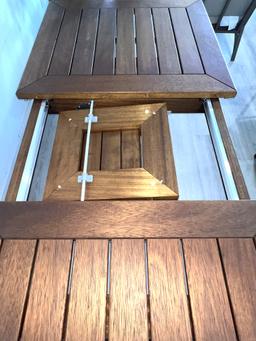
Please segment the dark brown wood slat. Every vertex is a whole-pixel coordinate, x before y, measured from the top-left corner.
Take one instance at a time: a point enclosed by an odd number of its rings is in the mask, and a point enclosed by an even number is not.
[[[108,132],[103,132],[102,135],[102,148],[101,165],[101,169],[104,170],[109,170],[120,169],[121,155],[121,132],[119,131],[112,131]]]
[[[205,8],[202,1],[197,1],[187,8],[188,13],[197,43],[204,66],[206,74],[207,74],[223,82],[227,85],[234,88],[234,85],[230,76],[225,62],[222,56],[218,43],[208,16]]]
[[[167,109],[164,104],[159,110],[143,123],[141,131],[142,137],[143,168],[176,193],[178,194],[178,187],[173,153],[172,152],[172,145],[170,133],[169,129]]]
[[[94,58],[95,49],[98,24],[99,11],[96,9],[88,9],[83,11],[78,37],[74,55],[72,67],[71,74],[84,74],[88,75],[92,74]]]
[[[102,133],[100,132],[92,132],[91,135],[89,152],[88,165],[88,169],[89,171],[94,170],[100,170],[101,158],[101,149],[102,137]]]
[[[0,340],[17,340],[18,338],[20,325],[22,317],[31,270],[35,250],[36,242],[31,240],[29,241],[23,241],[5,240],[2,247],[0,257],[0,293],[1,297],[0,312]]]
[[[73,239],[80,238],[175,238],[244,237],[254,237],[256,233],[256,201],[159,201],[135,200],[133,201],[120,201],[76,202],[30,202],[0,203],[0,238],[69,238]],[[118,219],[115,217],[118,211]],[[84,219],[86,215],[86,224]]]
[[[137,99],[143,100],[158,99],[158,101],[164,101],[173,98],[218,98],[222,97],[227,98],[236,96],[236,91],[215,79],[205,74],[198,75],[190,74],[184,75],[147,75],[130,75],[86,76],[73,75],[69,76],[48,76],[41,79],[31,85],[17,91],[18,98],[57,99],[80,99],[82,100],[94,98],[96,100],[116,100],[121,101],[128,100],[133,101]]]
[[[148,340],[147,306],[145,268],[144,245],[144,240],[112,240],[111,272],[110,306],[109,325],[109,339],[114,341],[117,340]]]
[[[183,274],[182,259],[178,240],[148,240],[148,256],[149,278],[150,302],[151,325],[152,339],[157,341],[168,340],[182,340],[186,341],[192,339],[190,322],[187,299],[185,290],[185,286]]]
[[[215,341],[229,341],[236,340],[236,336],[230,308],[226,289],[216,240],[212,239],[196,239],[192,240],[184,240],[184,247],[187,270],[188,281],[193,319],[195,335],[196,340],[210,340],[214,338]]]
[[[22,340],[60,340],[62,335],[62,330],[66,297],[71,251],[71,241],[55,240],[48,241],[40,240],[35,266],[29,298],[22,334]]]
[[[93,75],[110,75],[114,74],[115,61],[114,54],[115,42],[116,20],[116,9],[104,9],[104,8],[100,10],[99,24],[97,40],[96,44],[95,59],[93,71]]]
[[[150,7],[186,7],[198,0],[131,0],[127,1],[121,0],[110,1],[102,0],[71,0],[73,1],[67,0],[53,0],[57,3],[64,7],[69,8],[75,8],[79,7],[84,8],[119,8]]]
[[[239,163],[234,147],[225,119],[224,114],[221,107],[219,99],[212,99],[212,104],[216,118],[217,122],[225,148],[228,158],[232,172],[232,173],[240,199],[250,199],[250,198],[246,184]]]
[[[153,8],[153,17],[156,37],[159,62],[160,74],[180,74],[181,70],[178,53],[176,45],[173,31],[171,22],[170,15],[168,8]]]
[[[41,101],[34,101],[27,124],[23,137],[18,155],[16,161],[15,165],[7,193],[5,200],[8,201],[15,201],[16,199],[22,175],[29,149],[37,119],[40,108]]]
[[[225,270],[229,290],[236,324],[239,338],[240,341],[255,340],[256,338],[256,326],[255,322],[256,310],[256,250],[252,239],[221,239],[220,242],[221,253]]]
[[[53,190],[54,190],[79,169],[81,153],[82,145],[82,131],[65,116],[59,116],[58,124],[52,154],[48,172],[47,181],[45,189],[44,198],[47,198]]]
[[[48,75],[69,75],[70,73],[75,45],[76,43],[76,38],[78,31],[81,14],[81,10],[77,9],[73,9],[75,10],[70,10],[66,11],[56,45],[52,59]]]
[[[170,8],[170,11],[177,43],[183,74],[203,74],[204,72],[199,53],[197,47],[190,24],[185,8]]]
[[[137,130],[124,130],[126,131],[122,131],[122,139],[121,137],[122,145],[122,154],[121,152],[122,158],[122,165],[121,165],[123,169],[128,168],[139,168],[141,163],[140,160],[140,138],[139,131]]]
[[[136,68],[135,49],[135,36],[134,17],[134,13],[133,9],[129,8],[118,9],[117,16],[117,39],[116,62],[116,74],[136,74],[137,72]]]
[[[49,3],[47,10],[31,53],[25,70],[20,83],[19,88],[22,88],[42,77],[46,75],[48,70],[54,48],[64,13],[63,9],[53,3]]]
[[[135,11],[136,36],[137,42],[137,60],[138,74],[146,74],[155,75],[159,74],[159,68],[157,58],[157,54],[155,46],[154,34],[153,25],[151,14],[151,8],[136,8]]]
[[[95,340],[103,341],[105,338],[105,326],[106,304],[107,270],[107,259],[108,241],[90,240],[76,241],[74,267],[73,274],[67,326],[67,341],[88,340]]]

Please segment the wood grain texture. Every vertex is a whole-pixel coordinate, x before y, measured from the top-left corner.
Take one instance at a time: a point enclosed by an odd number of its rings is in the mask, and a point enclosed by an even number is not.
[[[201,74],[205,73],[204,72],[199,53],[197,47],[185,8],[171,8],[170,11],[171,16],[177,43],[182,69],[183,74],[194,74],[192,73]]]
[[[26,128],[23,137],[19,151],[14,168],[8,189],[5,200],[8,201],[15,201],[18,191],[20,182],[28,153],[36,122],[40,108],[41,101],[34,101],[28,120]]]
[[[56,45],[52,58],[51,63],[49,70],[49,75],[69,75],[70,73],[73,58],[73,54],[76,42],[77,33],[79,28],[79,24],[81,15],[81,10],[77,9],[66,11]]]
[[[168,240],[148,240],[148,257],[149,279],[150,301],[151,326],[152,334],[152,339],[157,341],[170,340],[182,340],[186,341],[192,339],[190,322],[187,299],[185,289],[185,284],[183,276],[182,257],[179,242],[178,240]]]
[[[91,171],[90,174],[93,175],[94,181],[87,184],[86,196],[86,200],[100,200],[123,199],[160,198],[178,200],[178,194],[162,183],[148,172],[144,169],[140,168],[126,169],[106,171]],[[47,200],[79,200],[81,191],[81,184],[77,182],[78,177],[81,173],[78,172],[61,184],[61,188],[58,188],[48,196]]]
[[[81,152],[82,146],[82,131],[65,116],[60,116],[58,122],[57,130],[54,143],[50,164],[48,173],[47,182],[45,187],[44,198],[47,198],[53,190],[62,185],[63,182],[76,172],[78,171],[80,163]]]
[[[183,238],[235,237],[254,237],[256,233],[256,201],[162,201],[158,200],[150,201],[137,201],[120,201],[74,202],[34,202],[0,203],[0,238],[70,238],[74,239],[79,238]],[[118,220],[116,217],[118,211]],[[84,218],[86,216],[86,224]]]
[[[102,151],[101,166],[101,170],[111,170],[120,169],[121,157],[121,132],[119,131],[111,131],[109,132],[103,132],[102,137]]]
[[[159,68],[157,58],[157,54],[155,44],[154,34],[150,8],[136,8],[135,11],[136,32],[137,50],[137,56],[138,74],[144,74],[155,75],[159,74]]]
[[[99,132],[93,132],[91,135],[90,145],[89,149],[88,168],[89,171],[94,170],[98,170],[100,169],[101,157],[102,136],[103,135]]]
[[[122,154],[121,167],[122,169],[131,168],[139,168],[141,165],[141,161],[140,140],[140,132],[137,130],[124,130],[121,137],[122,143],[122,149],[121,156]]]
[[[102,75],[106,74],[111,75],[114,73],[114,48],[115,42],[116,20],[116,9],[106,9],[102,8],[100,12],[98,33],[96,45],[94,66],[93,70],[93,74],[98,75]]]
[[[249,193],[242,173],[236,153],[229,132],[225,119],[220,103],[218,99],[212,99],[212,104],[217,122],[223,142],[227,155],[231,169],[232,173],[240,199],[250,199]]]
[[[18,98],[23,99],[35,98],[38,99],[80,99],[91,98],[104,100],[107,99],[116,100],[157,99],[161,102],[167,99],[176,98],[228,98],[233,97],[237,94],[234,89],[207,75],[201,75],[188,74],[184,75],[109,75],[85,76],[81,75],[61,76],[50,76],[44,77],[33,83],[17,91]]]
[[[61,340],[62,328],[66,298],[68,278],[70,258],[71,254],[71,241],[54,240],[48,241],[40,240],[35,266],[26,314],[22,334],[22,340]]]
[[[1,297],[0,312],[1,319],[0,320],[0,340],[17,340],[18,338],[20,325],[28,286],[35,249],[36,242],[31,240],[29,241],[23,241],[5,240],[2,247],[0,255],[0,293]]]
[[[56,42],[63,18],[64,10],[58,6],[53,3],[49,3],[48,7],[35,42],[27,64],[20,83],[19,88],[22,88],[30,84],[39,79],[47,74]]]
[[[143,123],[141,131],[142,139],[143,166],[147,171],[164,184],[168,187],[178,195],[178,187],[174,159],[172,151],[172,145],[170,133],[169,129],[167,109],[165,105],[164,105],[147,120]]]
[[[92,74],[94,58],[95,49],[97,33],[99,13],[98,9],[86,9],[83,13],[81,20],[78,37],[77,38],[77,43],[75,49],[73,61],[72,66],[71,74],[84,74],[88,75]]]
[[[230,308],[218,251],[216,240],[212,239],[202,240],[204,239],[196,239],[192,240],[184,240],[184,249],[187,269],[188,281],[190,296],[193,319],[196,340],[209,340],[213,339],[222,341],[227,340],[236,340],[236,336]]]
[[[135,51],[135,33],[134,20],[133,16],[134,12],[132,8],[124,8],[118,10],[117,14],[117,39],[116,62],[116,74],[136,74],[137,72],[136,68]]]
[[[133,105],[125,106],[119,106],[107,108],[95,108],[94,113],[98,118],[97,124],[92,124],[92,132],[101,131],[109,131],[129,129],[139,129],[144,121],[150,117],[154,111],[158,111],[163,105],[163,103],[158,103],[156,104]],[[85,126],[84,121],[84,117],[89,114],[89,110],[72,110],[68,111],[62,111],[60,114],[72,119],[73,123],[78,126],[83,130]]]
[[[206,74],[207,74],[221,81],[232,88],[235,88],[231,78],[224,60],[222,56],[221,51],[219,46],[211,24],[205,8],[202,1],[197,1],[188,7],[187,11],[190,19],[193,30],[197,44],[200,53]]]
[[[108,243],[107,241],[93,240],[76,241],[76,247],[74,265],[72,284],[71,294],[70,298],[69,309],[66,340],[72,341],[87,340],[103,341],[105,338],[105,324],[106,302],[107,272],[107,257]]]
[[[168,8],[153,8],[152,12],[156,38],[158,55],[159,61],[160,74],[180,74],[181,72],[178,53],[172,26],[171,22],[170,15]]]
[[[256,326],[255,322],[256,310],[256,250],[252,239],[222,239],[219,241],[228,285],[233,308],[235,321],[239,338],[241,341],[245,340],[252,341],[256,339]]]
[[[145,269],[144,244],[144,240],[112,240],[111,272],[110,306],[109,329],[109,339],[114,341],[118,340],[148,340],[147,306]]]

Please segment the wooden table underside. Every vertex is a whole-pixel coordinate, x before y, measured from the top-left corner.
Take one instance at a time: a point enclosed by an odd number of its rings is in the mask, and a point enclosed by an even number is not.
[[[88,1],[74,2],[70,9],[62,0],[58,4],[50,3],[19,87],[17,94],[19,98],[63,98],[70,99],[87,98],[102,99],[108,97],[116,100],[141,99],[160,99],[177,98],[232,97],[236,93],[208,17],[201,0],[179,1],[120,1],[101,1],[96,2]]]

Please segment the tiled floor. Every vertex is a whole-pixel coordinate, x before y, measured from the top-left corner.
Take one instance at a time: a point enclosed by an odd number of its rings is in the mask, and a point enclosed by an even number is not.
[[[235,62],[230,62],[230,57],[233,46],[233,35],[227,34],[218,34],[218,39],[224,56],[227,63],[237,89],[238,93],[234,99],[222,100],[222,106],[229,129],[246,183],[250,194],[251,199],[256,199],[256,163],[254,160],[254,154],[256,154],[256,11],[248,23],[243,36],[241,42]],[[234,19],[229,19],[230,25]]]

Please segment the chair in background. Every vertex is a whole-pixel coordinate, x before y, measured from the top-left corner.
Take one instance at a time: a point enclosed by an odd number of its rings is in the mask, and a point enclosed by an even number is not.
[[[231,61],[234,61],[236,56],[241,39],[244,29],[247,23],[256,7],[256,0],[204,0],[204,4],[213,24],[214,29],[216,33],[230,33],[235,34],[234,46],[231,58]],[[221,22],[224,16],[238,16],[239,20],[235,27],[229,30],[229,26],[222,26]]]

